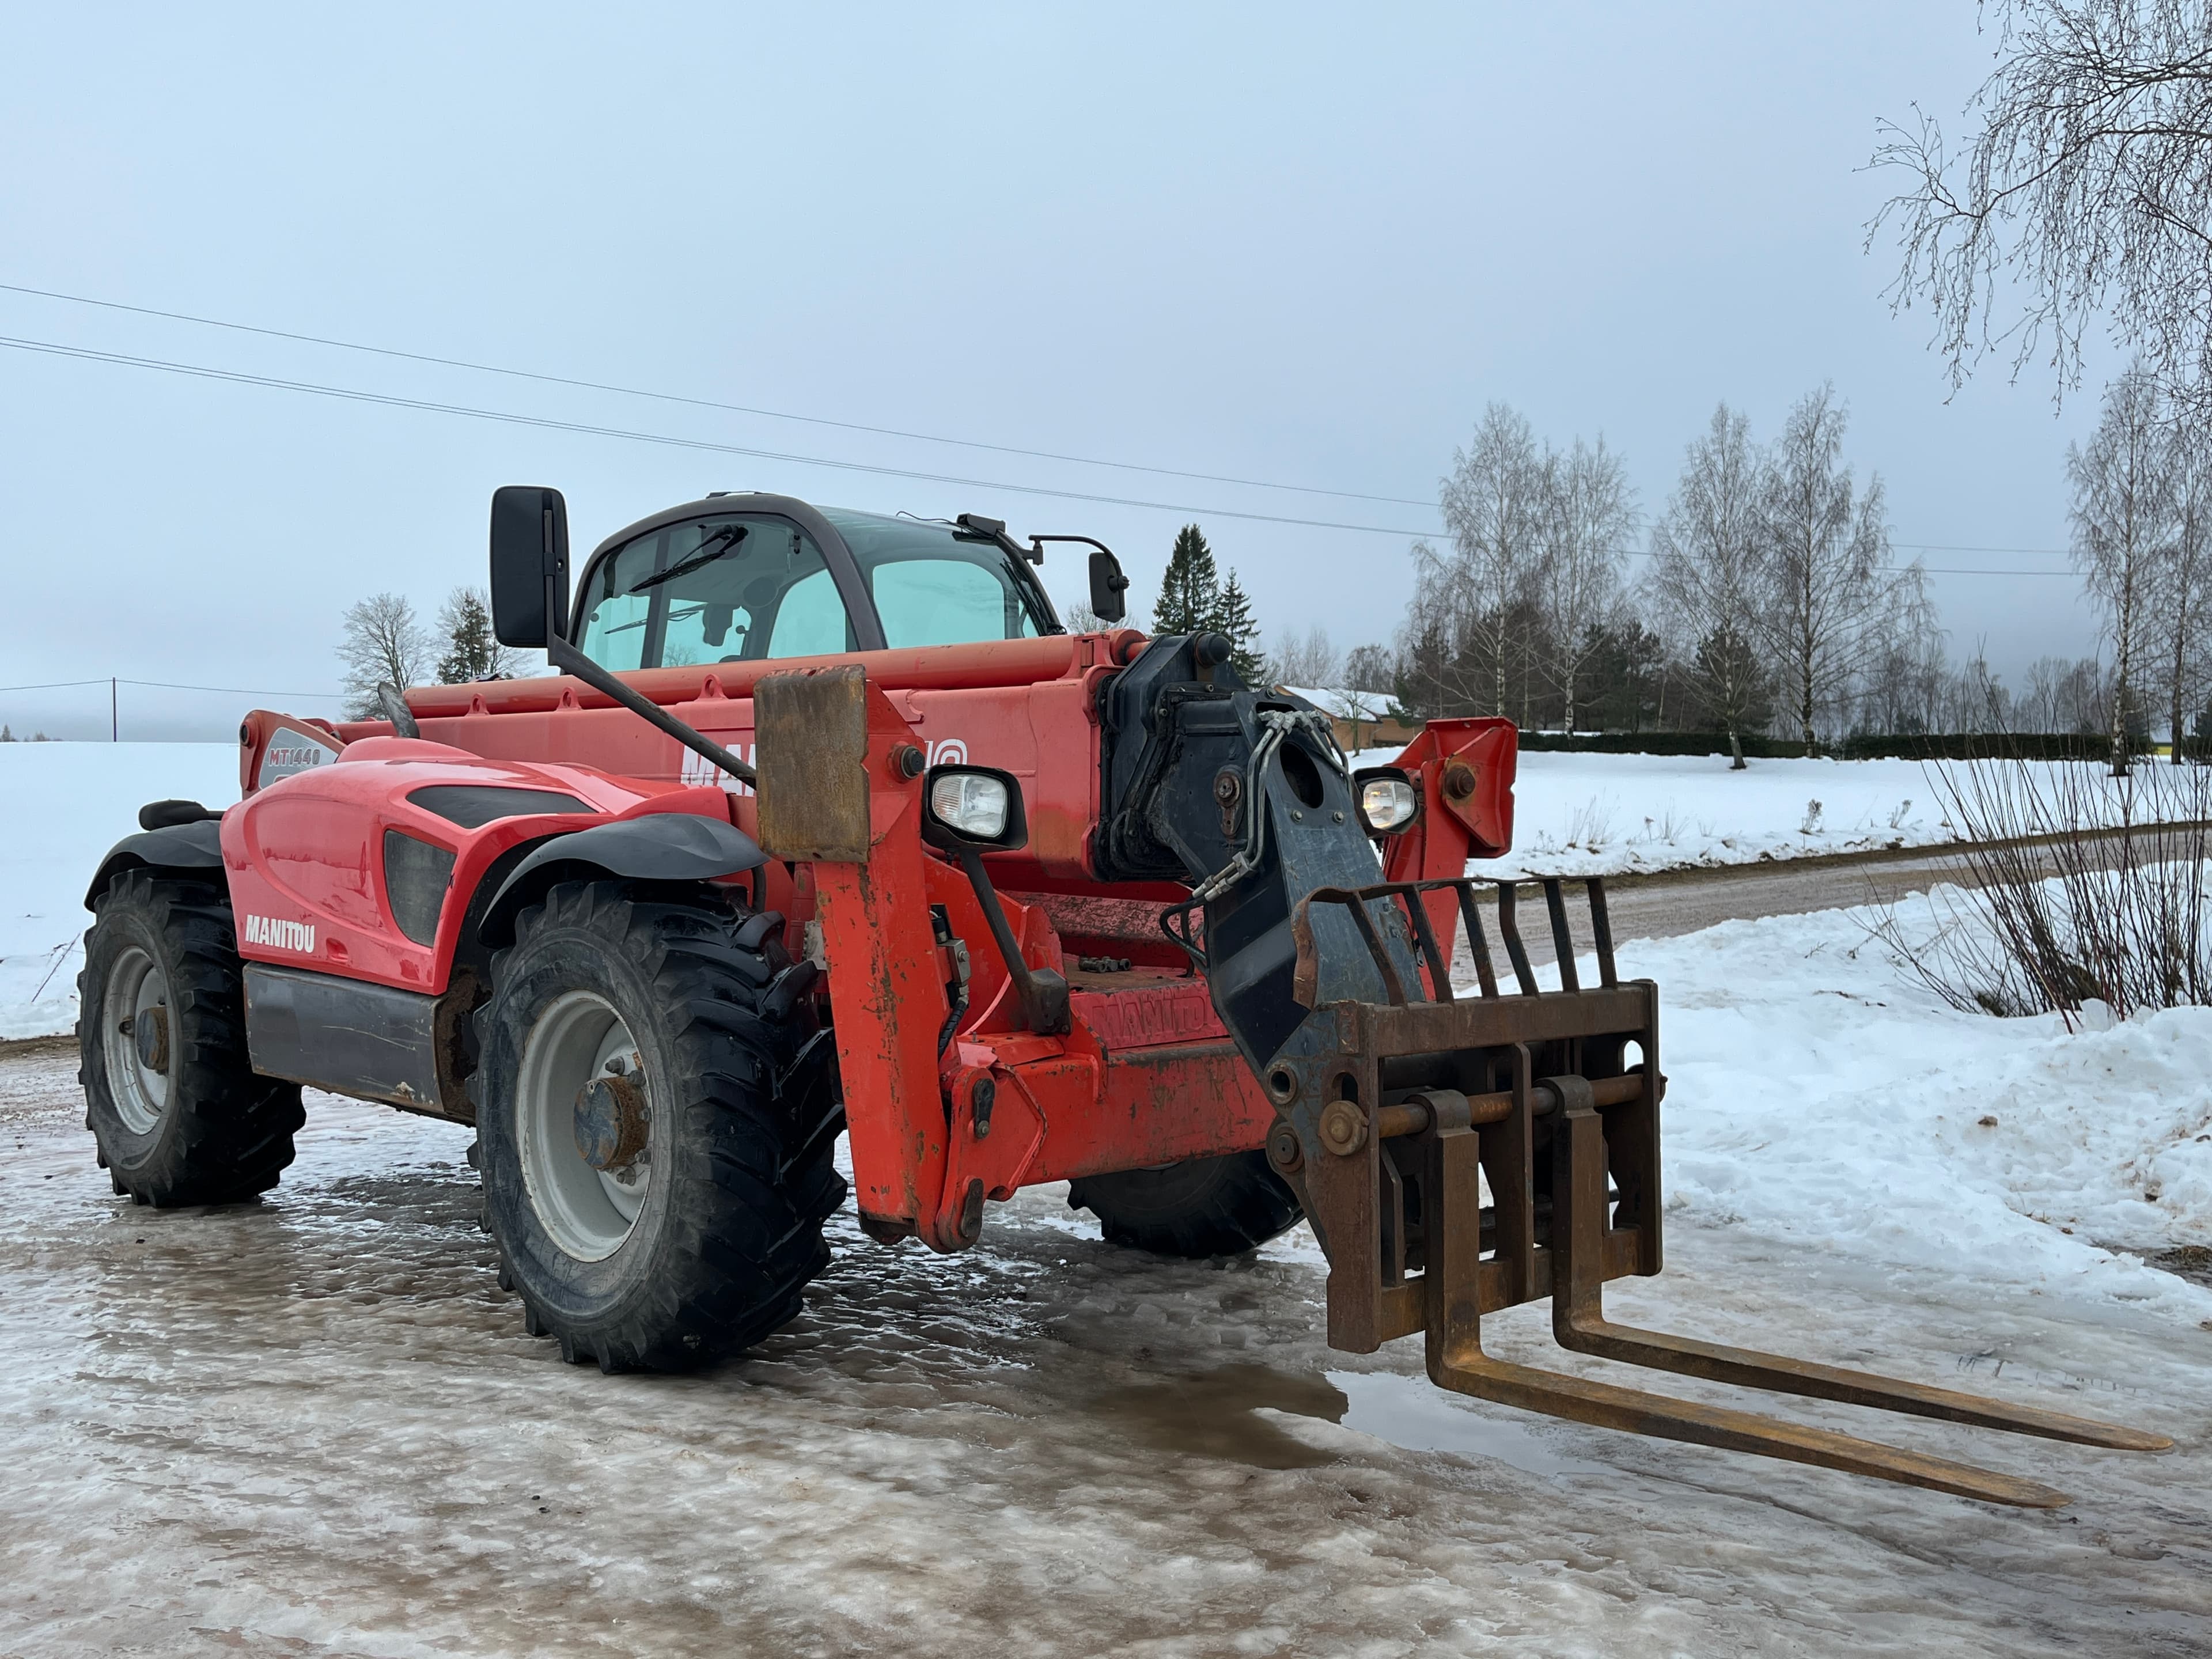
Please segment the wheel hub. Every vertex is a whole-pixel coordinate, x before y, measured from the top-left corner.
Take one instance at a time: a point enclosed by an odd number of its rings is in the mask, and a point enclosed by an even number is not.
[[[597,1171],[619,1176],[634,1164],[647,1148],[650,1136],[650,1112],[641,1074],[609,1073],[590,1079],[577,1094],[573,1127],[576,1146],[586,1164]]]
[[[169,1039],[167,1007],[160,1005],[144,1009],[123,1023],[123,1031],[131,1038],[139,1063],[149,1071],[161,1073],[167,1070]]]

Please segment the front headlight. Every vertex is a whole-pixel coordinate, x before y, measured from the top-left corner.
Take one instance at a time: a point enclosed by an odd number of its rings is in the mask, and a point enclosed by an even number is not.
[[[1358,803],[1360,817],[1370,833],[1389,834],[1402,830],[1413,822],[1419,809],[1419,797],[1411,782],[1401,775],[1369,775],[1360,781]]]
[[[996,842],[1006,833],[1012,799],[1010,787],[1003,779],[983,772],[943,770],[930,781],[927,806],[931,816],[940,824],[964,840],[982,842]]]

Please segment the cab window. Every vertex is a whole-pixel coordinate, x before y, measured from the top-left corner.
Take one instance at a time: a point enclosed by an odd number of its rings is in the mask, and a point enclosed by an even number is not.
[[[836,653],[854,649],[848,618],[817,547],[804,532],[784,520],[734,516],[682,522],[645,533],[600,562],[588,575],[580,649],[612,671],[731,662],[772,657]]]
[[[872,598],[890,648],[1022,638],[1062,631],[1028,564],[987,538],[965,533],[943,523],[822,508],[850,547]]]

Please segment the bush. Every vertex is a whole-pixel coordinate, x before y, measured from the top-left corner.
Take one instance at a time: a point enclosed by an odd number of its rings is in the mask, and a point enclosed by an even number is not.
[[[1942,734],[1857,736],[1819,750],[1826,757],[1846,760],[1890,759],[1960,762],[1986,759],[2051,761],[2105,761],[2110,757],[2110,738],[2103,734],[2051,733],[1954,733]],[[1727,733],[1667,731],[1566,734],[1522,731],[1518,748],[1530,752],[1578,752],[1688,757],[1729,755],[1729,743]],[[1751,759],[1802,758],[1804,746],[1797,740],[1745,733],[1741,739],[1743,754]],[[2195,760],[2212,759],[2212,737],[2186,740],[2184,757]],[[2131,752],[2141,756],[2153,752],[2148,737],[2136,733],[2129,739]]]
[[[1892,907],[1872,929],[1898,962],[1954,1006],[2005,1017],[2057,1010],[2069,1024],[2086,1002],[2103,1001],[2122,1019],[2143,1010],[2212,1003],[2212,939],[2208,939],[2208,854],[2212,853],[2212,772],[2203,768],[2141,767],[2126,778],[2076,767],[2039,771],[2019,757],[1984,758],[1932,768],[1946,816],[1965,843],[1946,860],[1959,886],[1930,894],[1942,921],[1932,939],[1908,938]]]

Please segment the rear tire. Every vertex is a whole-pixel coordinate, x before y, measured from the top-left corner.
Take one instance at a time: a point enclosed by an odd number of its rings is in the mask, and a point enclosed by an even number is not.
[[[242,972],[227,896],[211,883],[154,876],[141,868],[118,876],[99,902],[79,983],[81,1011],[77,1030],[89,1127],[116,1193],[158,1207],[249,1200],[274,1186],[295,1156],[294,1136],[305,1121],[298,1085],[255,1074],[246,1042]]]
[[[831,1157],[842,1115],[835,1101],[833,1049],[805,999],[817,970],[790,961],[778,938],[781,918],[647,897],[607,881],[557,886],[519,920],[514,946],[494,957],[491,998],[477,1017],[483,1041],[479,1130],[486,1219],[500,1253],[501,1281],[522,1297],[526,1330],[557,1340],[566,1360],[597,1359],[604,1370],[691,1369],[759,1341],[800,1311],[802,1289],[830,1259],[821,1225],[845,1196]]]
[[[1139,1170],[1080,1178],[1070,1183],[1070,1207],[1088,1208],[1097,1216],[1109,1242],[1164,1255],[1193,1258],[1245,1254],[1288,1230],[1303,1217],[1296,1194],[1267,1165],[1263,1153],[1255,1151],[1193,1159],[1158,1170]]]

